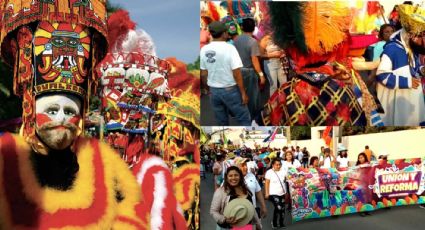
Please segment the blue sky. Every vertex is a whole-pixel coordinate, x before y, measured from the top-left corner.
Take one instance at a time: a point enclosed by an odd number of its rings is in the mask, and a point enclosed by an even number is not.
[[[131,19],[137,23],[137,27],[143,29],[152,37],[155,44],[157,54],[160,58],[164,58],[173,56],[182,61],[187,63],[191,63],[195,61],[199,54],[199,6],[200,4],[198,0],[110,0],[113,4],[117,4],[129,11]]]

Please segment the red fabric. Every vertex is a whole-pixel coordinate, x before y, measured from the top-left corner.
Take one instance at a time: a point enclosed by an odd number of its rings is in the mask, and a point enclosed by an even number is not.
[[[368,35],[352,35],[351,38],[350,45],[350,49],[358,49],[365,48],[379,41],[379,40],[376,35],[372,34]]]
[[[331,144],[332,138],[332,130],[333,126],[327,126],[323,133],[323,138],[324,140],[326,145],[329,146],[330,142]]]
[[[162,214],[161,218],[164,222],[160,229],[186,229],[186,222],[183,216],[178,212],[177,207],[177,201],[174,195],[173,191],[173,180],[170,170],[164,166],[150,166],[147,170],[143,179],[140,185],[143,189],[143,202],[139,203],[136,207],[136,212],[138,216],[149,223],[151,216],[146,214],[151,213],[152,206],[154,201],[155,181],[154,175],[162,171],[165,179],[165,187],[162,188],[166,190],[167,195],[164,200],[165,206],[166,208],[162,209]],[[133,168],[133,172],[137,177],[140,172],[144,163],[149,160],[156,157],[148,154],[144,154],[140,159],[140,160]]]
[[[380,3],[377,1],[368,1],[367,4],[367,9],[368,15],[370,15],[377,14],[380,10]]]
[[[323,62],[328,62],[339,61],[347,57],[349,49],[349,45],[351,40],[348,34],[347,40],[338,45],[333,52],[331,52],[321,55],[311,52],[307,54],[302,53],[299,49],[294,46],[287,48],[286,51],[288,55],[293,61],[295,65],[295,71],[298,73],[303,72],[304,67],[308,65]]]
[[[109,17],[107,22],[108,24],[108,33],[109,51],[112,51],[113,48],[116,47],[116,44],[120,44],[124,40],[125,36],[130,30],[134,30],[136,27],[136,23],[131,20],[128,12],[124,10],[118,10]]]

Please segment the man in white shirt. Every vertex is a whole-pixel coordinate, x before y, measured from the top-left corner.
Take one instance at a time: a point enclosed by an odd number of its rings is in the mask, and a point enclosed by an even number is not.
[[[320,163],[321,168],[330,168],[335,166],[335,162],[336,160],[334,156],[334,155],[330,149],[331,148],[325,148],[324,151],[324,156],[320,156],[319,161],[319,165]]]
[[[217,121],[216,125],[229,126],[229,112],[235,116],[240,125],[247,126],[251,126],[251,119],[247,105],[248,101],[248,97],[245,90],[241,73],[242,62],[237,50],[233,45],[226,43],[228,37],[226,24],[216,21],[209,24],[209,30],[213,39],[211,43],[202,47],[200,54],[201,79],[206,79],[211,93],[210,98],[212,107]]]
[[[295,159],[297,159],[300,163],[302,160],[303,155],[302,151],[301,151],[299,146],[296,146],[296,150],[294,155],[296,156]]]

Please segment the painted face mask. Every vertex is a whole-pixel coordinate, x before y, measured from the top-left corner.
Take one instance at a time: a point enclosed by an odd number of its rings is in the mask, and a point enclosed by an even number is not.
[[[76,1],[72,0],[26,1],[5,0],[0,7],[3,16],[0,22],[0,31],[1,55],[4,61],[14,68],[14,94],[23,98],[23,126],[20,133],[37,148],[36,152],[46,152],[42,144],[36,138],[36,105],[43,106],[37,101],[45,96],[62,93],[77,96],[81,103],[81,114],[82,118],[88,109],[88,99],[97,85],[97,76],[92,74],[94,67],[106,55],[106,47],[108,43],[106,39],[107,29],[105,0]],[[82,122],[80,122],[80,129],[83,129]]]
[[[81,102],[76,96],[59,94],[57,95],[47,95],[36,99],[36,133],[41,140],[52,149],[59,150],[65,149],[71,145],[76,136],[78,136],[81,131],[79,127],[81,120]]]

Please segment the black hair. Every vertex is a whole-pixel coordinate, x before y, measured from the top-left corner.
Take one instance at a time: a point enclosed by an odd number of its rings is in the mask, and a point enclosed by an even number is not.
[[[313,166],[313,164],[315,160],[319,160],[320,159],[316,156],[312,156],[310,159],[309,165],[312,166]]]
[[[220,38],[223,34],[224,33],[227,31],[217,33],[217,32],[210,31],[211,36],[215,39],[216,39]]]
[[[280,162],[280,159],[279,158],[274,158],[271,162],[271,164],[272,168],[275,162]]]
[[[255,27],[255,22],[253,18],[246,18],[242,20],[242,31],[249,33],[254,31]]]
[[[362,156],[364,157],[365,161],[365,163],[368,163],[369,162],[368,159],[367,155],[363,152],[361,152],[360,154],[359,152],[358,158],[356,164],[357,165],[361,164],[359,161],[359,156],[363,155]]]
[[[217,161],[221,161],[224,157],[224,155],[216,155],[216,159]]]
[[[230,186],[230,185],[227,180],[227,177],[230,171],[235,171],[239,174],[240,178],[239,182],[237,186],[240,186],[242,189],[244,194],[245,194],[249,193],[244,180],[244,177],[241,170],[236,166],[231,166],[227,168],[227,169],[224,176],[224,182],[223,186],[226,192],[227,192],[230,194],[236,194],[234,187]]]
[[[396,30],[394,26],[390,24],[383,24],[380,28],[379,32],[378,37],[380,40],[383,40],[384,30],[389,27],[391,27],[394,31]]]
[[[367,145],[366,144],[365,149],[369,149],[369,146]]]

